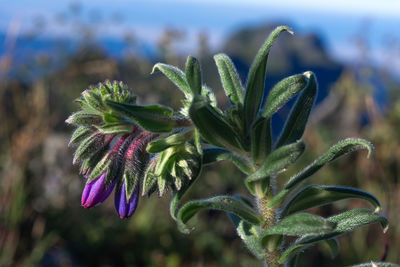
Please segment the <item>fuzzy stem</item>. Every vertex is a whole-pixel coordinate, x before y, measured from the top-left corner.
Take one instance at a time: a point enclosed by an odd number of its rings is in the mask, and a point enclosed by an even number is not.
[[[269,190],[267,190],[271,193],[263,196],[257,196],[257,203],[259,212],[263,220],[263,223],[260,230],[264,231],[276,224],[277,217],[276,216],[276,212],[275,208],[268,208],[268,204],[270,201],[270,195],[272,192],[272,187],[270,186]],[[265,262],[268,267],[277,267],[282,266],[278,261],[281,255],[279,247],[279,240],[271,240],[271,242],[266,246],[265,251]]]

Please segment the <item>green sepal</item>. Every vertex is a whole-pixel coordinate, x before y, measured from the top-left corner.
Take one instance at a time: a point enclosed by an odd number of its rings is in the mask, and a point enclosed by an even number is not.
[[[305,89],[301,92],[298,98],[293,106],[275,146],[277,147],[297,141],[301,138],[305,130],[309,115],[315,100],[318,88],[318,86],[315,75],[311,72],[305,72],[304,75],[308,78],[308,82]]]
[[[201,94],[202,88],[202,76],[200,64],[198,60],[194,57],[190,56],[189,55],[186,62],[185,71],[186,79],[190,89],[191,89],[192,95],[196,95]]]
[[[238,149],[243,149],[239,138],[235,132],[229,124],[223,115],[217,109],[210,105],[208,100],[203,96],[197,95],[193,100],[192,104],[190,108],[189,113],[191,119],[196,126],[199,131],[204,139],[208,142],[216,146],[223,147]]]
[[[131,124],[126,123],[122,123],[116,122],[118,123],[107,123],[103,125],[99,126],[95,126],[100,132],[107,135],[112,134],[132,133],[133,130],[135,126]]]
[[[286,31],[291,32],[288,27],[284,26],[280,26],[275,29],[268,37],[258,52],[250,68],[247,80],[246,89],[244,100],[244,111],[245,129],[248,129],[258,114],[264,93],[266,70],[267,61],[269,53],[273,43],[278,36],[281,32]]]
[[[192,175],[190,180],[185,183],[183,183],[182,187],[178,190],[174,191],[173,197],[171,198],[170,205],[170,214],[172,218],[176,221],[177,221],[177,217],[179,209],[179,202],[191,186],[197,179],[199,176],[201,172],[202,166],[200,161],[200,164],[196,170],[195,168],[193,173],[192,171]]]
[[[250,173],[254,172],[254,168],[249,159],[235,152],[226,149],[214,147],[208,147],[203,149],[203,163],[204,165],[213,163],[219,161],[223,160],[227,160],[231,162],[237,167],[245,174],[249,175]]]
[[[321,234],[330,232],[334,230],[336,226],[336,223],[331,222],[324,218],[323,217],[308,213],[297,213],[281,220],[275,225],[271,227],[264,231],[261,235],[261,242],[264,247],[268,244],[269,240],[276,235],[293,236],[297,236],[309,234]]]
[[[73,160],[73,164],[74,164],[87,158],[88,158],[102,148],[104,144],[104,135],[98,132],[94,132],[93,134],[81,141],[74,154]]]
[[[183,92],[187,99],[188,97],[189,99],[192,93],[190,89],[189,85],[186,79],[185,73],[183,72],[178,68],[174,66],[166,64],[160,63],[158,63],[154,65],[152,72],[153,73],[156,71],[160,71]]]
[[[350,198],[357,198],[366,200],[370,202],[375,208],[375,212],[379,212],[381,207],[379,201],[376,197],[369,193],[355,188],[339,186],[311,185],[309,185],[302,190],[293,197],[285,206],[281,214],[282,217],[304,210],[314,207],[328,204],[332,202]]]
[[[157,159],[152,159],[154,160],[150,160],[145,170],[145,171],[142,184],[142,196],[146,195],[146,194],[150,195],[153,191],[152,189],[156,187],[157,180],[157,176],[154,174],[156,165],[157,165]]]
[[[185,131],[173,134],[168,136],[169,137],[161,138],[152,141],[147,145],[146,150],[151,153],[158,153],[170,147],[182,144],[188,140],[193,136],[193,131],[191,130],[185,130]]]
[[[173,128],[175,124],[173,117],[173,110],[167,107],[158,104],[142,106],[142,105],[119,103],[111,100],[107,100],[106,103],[110,108],[138,124],[141,127],[148,131],[155,132],[170,132]]]
[[[177,214],[177,221],[179,230],[184,233],[189,233],[190,229],[186,226],[186,222],[191,218],[198,212],[205,209],[210,209],[219,210],[231,213],[236,215],[242,219],[252,224],[259,225],[262,221],[258,214],[257,214],[242,201],[230,196],[218,196],[207,199],[197,200],[190,201],[184,204],[179,210]]]
[[[145,166],[147,163],[149,158],[149,154],[144,152],[140,151],[140,146],[138,146],[138,150],[134,152],[135,154],[135,159],[134,159],[127,161],[127,159],[126,159],[122,177],[125,182],[126,188],[126,199],[130,199],[132,195],[136,188],[140,186],[139,184],[141,180],[143,180]]]
[[[271,121],[269,118],[259,117],[252,126],[251,132],[250,137],[251,135],[251,152],[254,164],[258,164],[262,163],[271,151]]]
[[[220,54],[214,55],[214,59],[216,63],[217,67],[225,93],[232,105],[243,104],[243,93],[244,89],[239,76],[235,67],[233,63],[229,57],[225,54]]]
[[[328,151],[313,162],[300,172],[289,179],[284,188],[290,190],[319,170],[322,167],[326,164],[333,161],[338,158],[351,152],[361,149],[368,149],[368,157],[373,151],[373,145],[366,140],[358,138],[348,138],[339,142],[331,147]]]
[[[97,114],[81,110],[70,115],[66,121],[65,120],[66,123],[78,126],[91,126],[99,123],[102,122],[102,117]]]
[[[307,78],[302,74],[297,74],[299,75],[294,75],[286,78],[279,82],[273,87],[269,93],[265,103],[261,110],[262,117],[269,118],[277,111],[290,99],[301,90],[306,87],[307,82]]]
[[[89,178],[87,179],[87,183],[98,177],[105,172],[108,171],[109,167],[112,165],[112,161],[111,152],[107,152],[102,158],[96,165],[91,172]]]
[[[243,220],[239,217],[231,213],[227,213],[235,227],[238,235],[242,240],[251,253],[260,260],[264,260],[264,251],[260,243],[260,232],[259,227],[249,223]]]
[[[386,232],[388,228],[388,222],[387,218],[383,216],[368,209],[354,209],[331,217],[326,219],[330,222],[337,224],[334,230],[330,232],[325,233],[316,235],[306,235],[298,239],[289,247],[283,252],[281,258],[279,259],[279,263],[283,263],[292,257],[299,252],[304,250],[310,246],[322,241],[336,237],[343,234],[354,230],[360,227],[365,225],[379,222],[383,228],[383,231]]]
[[[84,126],[80,126],[76,128],[76,129],[73,133],[70,139],[68,146],[74,145],[79,143],[94,133],[94,131],[95,131],[93,127]]]
[[[261,180],[268,179],[272,175],[278,174],[294,163],[301,156],[305,149],[305,145],[303,141],[298,141],[298,142],[281,147],[272,152],[265,160],[263,164],[258,170],[247,177],[245,181],[248,188],[254,194],[253,183]]]

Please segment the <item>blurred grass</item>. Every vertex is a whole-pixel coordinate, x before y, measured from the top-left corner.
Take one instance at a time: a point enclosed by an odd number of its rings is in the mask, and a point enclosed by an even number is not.
[[[110,58],[96,43],[84,39],[75,51],[64,51],[61,57],[64,61],[56,68],[51,64],[53,55],[38,55],[18,67],[12,68],[13,50],[2,56],[0,91],[0,208],[0,266],[183,266],[261,266],[247,251],[235,235],[234,229],[225,215],[217,212],[204,212],[190,222],[197,227],[189,236],[178,232],[168,210],[169,199],[155,196],[148,199],[142,198],[138,210],[130,220],[120,220],[116,214],[111,200],[91,210],[81,209],[79,200],[84,181],[78,174],[77,168],[72,166],[72,151],[67,146],[70,130],[63,121],[76,107],[72,101],[89,85],[107,79],[123,80],[132,87],[142,103],[160,102],[175,107],[179,106],[180,93],[160,75],[149,76],[152,66],[155,62],[135,53],[129,53],[121,60]],[[340,237],[341,248],[337,258],[331,260],[327,248],[312,249],[301,258],[302,266],[336,266],[380,259],[387,243],[388,248],[386,261],[400,262],[400,256],[397,252],[400,247],[400,211],[397,204],[400,200],[399,174],[400,150],[400,100],[397,96],[399,84],[392,84],[388,89],[393,96],[389,100],[384,111],[379,110],[373,98],[373,86],[365,75],[360,78],[357,70],[346,68],[334,82],[329,81],[331,88],[329,96],[315,109],[305,136],[307,147],[306,155],[296,167],[300,168],[322,153],[332,144],[343,137],[356,136],[367,138],[375,145],[376,153],[372,159],[366,159],[364,152],[349,156],[324,168],[311,182],[355,186],[373,193],[381,200],[384,214],[389,217],[391,227],[384,235],[376,225],[362,228],[351,235]],[[205,170],[186,198],[197,198],[211,196],[221,193],[246,193],[243,184],[243,175],[227,163],[220,163]],[[227,104],[222,94],[206,36],[199,36],[199,49],[195,54],[202,62],[208,85],[215,89],[220,105]],[[184,33],[168,28],[158,44],[160,57],[156,60],[183,67],[185,58],[174,52],[173,44],[184,39]],[[367,205],[359,201],[347,201],[315,209],[319,213],[327,216],[349,207],[353,208]],[[248,51],[241,43],[243,38],[229,40],[237,61],[245,64]],[[311,58],[315,67],[328,64],[325,55]],[[32,79],[27,78],[38,69],[47,70]],[[300,53],[307,54],[303,40],[295,45],[302,47]],[[283,181],[295,170],[289,169],[279,180]],[[278,71],[288,70],[278,64]],[[290,58],[283,63],[290,65]],[[265,38],[257,35],[256,40]]]

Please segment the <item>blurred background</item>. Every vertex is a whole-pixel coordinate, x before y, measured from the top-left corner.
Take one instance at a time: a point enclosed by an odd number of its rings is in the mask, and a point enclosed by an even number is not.
[[[78,108],[72,101],[89,85],[108,79],[123,80],[135,91],[141,103],[161,103],[177,107],[182,96],[177,89],[160,74],[149,75],[154,63],[162,62],[183,67],[187,54],[200,58],[206,84],[214,89],[221,107],[228,105],[224,97],[212,56],[221,51],[231,56],[244,81],[253,57],[271,30],[277,25],[287,24],[295,31],[296,35],[282,34],[272,49],[267,68],[267,85],[268,89],[284,77],[309,70],[316,72],[319,83],[319,95],[305,135],[307,146],[306,154],[295,167],[282,175],[281,181],[325,151],[329,146],[344,137],[354,136],[368,139],[375,145],[376,153],[371,159],[366,159],[366,152],[355,153],[326,167],[311,179],[312,183],[337,184],[358,187],[374,194],[381,200],[384,214],[390,219],[390,230],[384,235],[378,225],[364,227],[339,239],[341,247],[338,257],[331,260],[327,246],[316,247],[302,254],[300,266],[340,266],[383,259],[400,264],[400,186],[400,16],[400,2],[393,0],[371,1],[347,1],[283,0],[274,2],[255,0],[240,1],[236,0],[205,1],[161,0],[134,1],[122,0],[56,1],[47,0],[35,1],[0,1],[0,266],[261,266],[235,236],[234,229],[225,215],[217,212],[202,212],[191,222],[197,229],[189,235],[180,234],[168,213],[169,196],[160,199],[155,195],[148,199],[142,198],[134,217],[121,221],[116,214],[111,198],[100,206],[87,211],[79,205],[84,182],[72,162],[73,149],[67,147],[72,128],[63,123],[67,116]],[[228,163],[219,163],[204,171],[186,199],[206,197],[221,193],[246,193],[243,184],[243,175]],[[365,207],[368,203],[352,200],[316,209],[319,214],[328,216],[348,208]],[[278,134],[290,106],[286,106],[273,118],[274,134]]]

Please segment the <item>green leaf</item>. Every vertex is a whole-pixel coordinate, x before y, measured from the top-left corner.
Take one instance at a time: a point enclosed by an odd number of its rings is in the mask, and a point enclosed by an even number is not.
[[[368,263],[364,263],[350,266],[348,267],[400,267],[400,265],[392,263],[386,262],[374,262],[372,261]]]
[[[160,71],[170,80],[185,94],[186,98],[190,97],[192,93],[191,91],[185,75],[181,70],[173,66],[161,63],[158,63],[154,65],[152,72],[153,73],[156,71]]]
[[[311,72],[305,72],[304,75],[308,78],[308,82],[306,87],[301,93],[295,103],[286,121],[282,131],[277,141],[276,146],[277,147],[294,142],[300,139],[304,132],[310,112],[314,103],[315,98],[317,93],[318,87],[315,75]]]
[[[148,131],[155,132],[167,132],[171,131],[175,124],[173,117],[173,110],[167,107],[158,104],[142,106],[141,105],[120,103],[109,100],[107,100],[106,104],[115,111],[128,118],[136,123],[141,127]]]
[[[208,147],[203,149],[203,163],[204,165],[213,163],[217,161],[226,160],[230,161],[244,173],[248,175],[254,171],[254,169],[250,161],[245,157],[240,154],[234,152],[226,149],[213,147]]]
[[[246,89],[244,100],[245,129],[248,129],[258,114],[264,93],[264,88],[266,72],[266,66],[269,53],[273,43],[278,36],[281,32],[286,31],[291,32],[288,27],[284,26],[280,26],[275,29],[268,37],[258,52],[250,68],[249,73],[247,80]]]
[[[193,122],[196,126],[200,132],[203,138],[208,142],[216,146],[232,148],[236,149],[241,149],[242,147],[240,139],[221,113],[209,104],[208,100],[204,96],[197,95],[193,100],[192,104],[189,111],[190,117]]]
[[[94,128],[86,126],[80,126],[76,128],[76,129],[73,133],[70,139],[70,141],[68,145],[69,146],[80,143],[82,141],[88,137],[94,132]]]
[[[148,164],[145,171],[143,180],[142,185],[142,196],[144,196],[146,194],[151,194],[152,189],[156,187],[155,186],[157,181],[157,176],[154,174],[156,165],[157,165],[157,159],[155,158],[153,158]]]
[[[379,212],[381,207],[378,199],[369,193],[355,188],[338,186],[311,185],[306,187],[298,193],[287,203],[282,212],[282,217],[289,215],[296,212],[308,209],[314,207],[328,204],[332,202],[350,198],[357,198],[364,199],[368,201],[376,207],[375,212]]]
[[[373,145],[369,142],[363,139],[357,138],[348,138],[339,142],[330,148],[326,153],[321,156],[308,166],[300,172],[289,179],[284,188],[290,190],[316,172],[322,167],[326,164],[331,162],[340,157],[351,152],[361,149],[368,149],[368,157],[373,151]]]
[[[259,117],[252,126],[251,135],[251,151],[254,164],[259,164],[264,161],[267,156],[271,150],[271,122],[269,118]]]
[[[306,86],[307,82],[305,75],[301,74],[297,74],[299,75],[294,75],[286,78],[279,82],[272,88],[262,109],[262,116],[268,118],[270,117],[284,105],[285,103]]]
[[[187,59],[186,64],[185,71],[187,82],[188,83],[193,95],[197,95],[201,94],[202,84],[202,76],[200,64],[198,60],[194,57],[190,56]]]
[[[121,123],[117,122],[118,123],[107,123],[103,125],[99,126],[96,126],[96,127],[101,133],[106,134],[115,134],[128,133],[132,133],[133,129],[134,129],[134,125],[125,123]]]
[[[186,131],[182,132],[176,133],[164,138],[157,139],[151,142],[147,145],[146,150],[151,153],[158,153],[170,147],[182,144],[188,140],[193,136],[193,131]]]
[[[99,115],[95,114],[85,111],[79,111],[70,115],[66,121],[65,120],[66,123],[78,126],[91,126],[102,122],[102,118]]]
[[[301,155],[304,151],[305,145],[302,141],[298,141],[298,142],[281,147],[271,153],[266,159],[261,167],[255,172],[246,178],[246,182],[247,184],[258,181],[279,173],[283,171],[288,167],[294,163]]]
[[[264,247],[272,236],[277,235],[294,236],[298,235],[313,234],[318,234],[330,232],[335,228],[336,224],[329,221],[322,217],[308,213],[298,213],[283,219],[273,226],[264,231],[261,236],[262,243]]]
[[[343,234],[354,230],[360,227],[365,225],[379,222],[383,228],[385,233],[388,227],[388,222],[387,218],[368,209],[355,209],[348,211],[344,212],[338,215],[333,216],[327,219],[329,222],[337,224],[333,231],[316,235],[311,234],[303,236],[294,242],[287,250],[283,252],[279,262],[282,263],[292,257],[299,252],[318,242],[333,238]]]
[[[236,215],[242,219],[252,224],[259,225],[262,220],[254,211],[241,201],[233,197],[229,196],[218,196],[207,199],[197,200],[190,201],[184,204],[179,210],[177,216],[178,227],[182,233],[189,233],[190,229],[184,224],[198,212],[205,209],[209,209],[220,210],[231,213]]]
[[[214,57],[221,80],[225,93],[228,97],[232,105],[243,104],[243,91],[244,89],[239,76],[235,67],[233,63],[229,57],[225,54],[218,54],[214,56]]]
[[[229,213],[226,214],[230,217],[230,218],[236,229],[237,233],[242,240],[246,246],[250,251],[255,256],[260,260],[264,260],[264,251],[260,244],[260,239],[259,241],[260,236],[259,227],[258,227],[247,222],[243,220],[239,217],[233,214]]]

